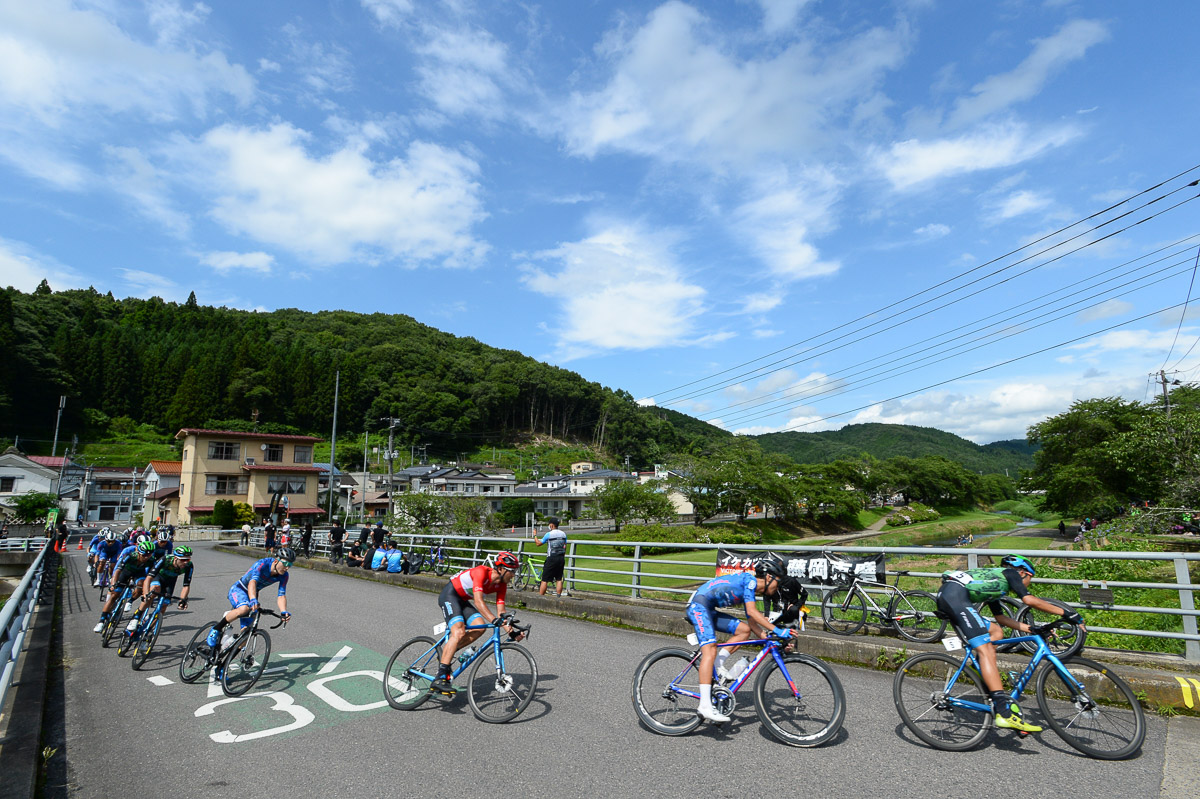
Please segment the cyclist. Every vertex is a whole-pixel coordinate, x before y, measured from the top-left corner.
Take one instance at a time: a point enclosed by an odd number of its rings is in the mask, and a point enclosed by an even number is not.
[[[109,528],[102,529],[103,539],[97,547],[96,558],[96,574],[95,585],[99,586],[106,583],[107,579],[111,577],[111,568],[117,559],[126,547],[124,543],[119,537],[117,533]]]
[[[280,546],[274,557],[266,557],[255,562],[250,568],[230,589],[228,597],[232,607],[210,631],[206,640],[207,647],[215,649],[226,626],[239,618],[243,619],[242,626],[248,624],[244,619],[259,605],[258,594],[264,588],[278,582],[277,606],[284,622],[292,615],[287,611],[286,590],[290,568],[297,558],[293,548]]]
[[[494,556],[493,565],[484,563],[454,575],[440,593],[438,602],[449,632],[447,643],[442,649],[438,674],[430,687],[431,691],[451,696],[455,693],[450,683],[451,662],[459,649],[472,643],[485,633],[483,629],[467,631],[466,626],[482,619],[490,624],[504,613],[507,585],[520,566],[519,557],[510,551],[500,551]],[[484,598],[484,594],[496,594],[496,614],[492,612]],[[508,623],[503,627],[516,641],[521,638]]]
[[[695,629],[701,651],[699,667],[700,701],[697,711],[702,718],[715,723],[727,722],[731,718],[715,709],[711,701],[714,664],[723,670],[725,660],[738,648],[736,644],[750,639],[753,633],[763,637],[773,634],[785,640],[793,635],[790,629],[773,624],[757,608],[755,596],[772,597],[787,579],[784,565],[773,558],[756,563],[754,573],[742,572],[718,576],[696,589],[689,598],[685,616]],[[744,604],[747,620],[742,621],[717,609]],[[736,646],[722,648],[718,657],[717,631],[732,635],[728,641]]]
[[[190,582],[193,574],[192,549],[187,546],[178,546],[169,555],[155,560],[143,583],[143,598],[127,627],[127,632],[132,634],[136,631],[143,613],[150,605],[157,602],[160,596],[165,595],[169,598],[173,593],[178,576],[183,575],[183,587],[177,604],[180,609],[186,609],[190,590]]]
[[[1000,567],[944,572],[937,600],[938,609],[948,615],[961,638],[974,650],[985,686],[991,694],[997,727],[1013,729],[1025,732],[1040,732],[1043,728],[1023,720],[1020,708],[1003,689],[996,659],[995,641],[1002,637],[1001,625],[1026,634],[1036,632],[1031,625],[1021,624],[1004,614],[1004,606],[997,601],[1010,592],[1024,604],[1045,612],[1062,616],[1067,621],[1084,629],[1082,616],[1076,611],[1061,608],[1029,593],[1028,589],[1035,572],[1033,564],[1023,556],[1010,554],[1002,558]],[[971,604],[980,601],[987,602],[996,619],[990,625]]]
[[[97,568],[98,559],[97,554],[100,545],[104,540],[104,530],[102,529],[97,531],[89,543],[87,549],[87,558],[88,572],[92,576],[94,588],[99,585],[99,578]]]
[[[126,547],[117,558],[113,567],[110,591],[105,601],[99,622],[94,629],[95,634],[101,632],[124,589],[132,584],[134,588],[130,601],[139,597],[143,587],[141,582],[148,572],[154,551],[154,544],[149,541],[143,541],[135,546]]]
[[[170,533],[165,528],[158,531],[155,536],[155,562],[172,554],[174,546]]]

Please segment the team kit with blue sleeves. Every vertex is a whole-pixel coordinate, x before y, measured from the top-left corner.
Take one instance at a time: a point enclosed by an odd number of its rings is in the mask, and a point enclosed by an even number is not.
[[[716,631],[733,635],[739,623],[739,619],[715,609],[726,607],[742,606],[756,601],[757,580],[754,574],[749,571],[715,577],[700,587],[689,597],[686,615],[696,630],[699,645],[716,642]]]
[[[258,560],[232,587],[227,595],[233,609],[253,604],[249,595],[249,583],[253,581],[257,583],[258,591],[275,583],[279,583],[278,596],[285,596],[289,573],[285,572],[281,575],[277,575],[272,572],[272,568],[275,558],[269,557]],[[248,620],[243,618],[242,626],[247,626]]]

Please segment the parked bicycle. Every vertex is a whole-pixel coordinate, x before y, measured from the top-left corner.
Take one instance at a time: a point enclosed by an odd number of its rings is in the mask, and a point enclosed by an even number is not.
[[[430,544],[422,558],[421,571],[433,571],[436,575],[441,576],[445,575],[451,568],[450,559],[446,553],[443,542],[439,541],[437,545]]]
[[[758,718],[772,736],[783,743],[800,747],[819,746],[834,737],[841,728],[845,714],[845,694],[839,679],[828,664],[810,655],[787,651],[784,640],[773,637],[744,642],[741,646],[763,646],[758,654],[733,682],[721,680],[715,671],[711,693],[713,706],[722,714],[730,716],[736,707],[736,693],[762,665],[752,696]],[[632,686],[632,699],[637,716],[653,732],[669,736],[685,735],[695,729],[702,721],[697,712],[700,697],[699,668],[701,650],[667,647],[648,654],[635,670]],[[694,644],[696,640],[693,633],[687,640]],[[722,642],[718,647],[733,646]]]
[[[1047,645],[1046,638],[1067,622],[1060,620],[1035,628],[1036,634],[1009,639],[1009,643],[1031,643],[1036,651],[1023,671],[1007,673],[1011,699],[1016,703],[1032,678],[1039,708],[1048,725],[1070,746],[1094,758],[1112,760],[1127,758],[1141,749],[1146,730],[1143,710],[1131,688],[1105,665],[1080,657],[1061,659]],[[896,673],[893,684],[893,699],[903,722],[920,740],[935,748],[961,752],[976,747],[985,739],[993,724],[993,708],[972,647],[968,644],[962,657],[940,652],[922,653],[908,659]],[[956,636],[945,639],[952,645],[962,643]]]
[[[522,558],[520,567],[518,571],[513,577],[511,583],[512,587],[518,590],[523,590],[528,587],[536,586],[540,584],[540,576],[543,564],[542,562],[538,562],[535,567],[533,558],[526,556]]]
[[[908,571],[897,572],[897,585],[852,575],[847,584],[834,588],[823,596],[821,607],[822,617],[827,631],[840,635],[852,635],[858,632],[868,620],[868,614],[893,627],[899,635],[913,642],[929,643],[939,640],[945,631],[946,621],[937,615],[937,598],[929,592],[917,590],[904,590],[898,587],[899,576],[908,576]],[[873,593],[886,594],[886,609],[875,601]]]
[[[279,622],[269,629],[276,629],[287,623],[288,618],[275,611],[254,606],[245,626],[237,634],[228,631],[216,647],[210,649],[205,642],[208,633],[217,622],[201,626],[188,644],[179,666],[180,679],[186,683],[194,683],[210,669],[215,668],[225,696],[242,696],[255,684],[265,669],[271,650],[270,635],[258,627],[262,615],[278,618]]]
[[[466,649],[459,652],[451,675],[451,681],[468,670],[467,695],[472,712],[481,720],[490,723],[503,723],[515,718],[528,706],[536,691],[538,679],[537,665],[529,651],[513,641],[502,641],[501,630],[506,623],[527,638],[531,625],[520,626],[511,613],[506,613],[490,624],[468,625],[467,630],[491,629],[491,634],[476,641],[472,650]],[[415,710],[431,696],[430,685],[437,675],[442,649],[450,634],[443,622],[433,629],[441,637],[417,636],[404,643],[391,657],[386,667],[383,688],[385,698],[394,709]]]

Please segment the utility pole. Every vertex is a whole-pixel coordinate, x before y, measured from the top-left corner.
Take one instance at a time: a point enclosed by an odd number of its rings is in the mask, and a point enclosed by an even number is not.
[[[65,407],[66,399],[67,399],[65,395],[61,395],[57,414],[56,423],[53,441],[51,458],[56,456],[57,442],[62,413]]]
[[[1159,376],[1161,382],[1166,416],[1169,418],[1170,412],[1169,398],[1167,386],[1169,385],[1164,371],[1160,369]]]
[[[391,518],[394,512],[393,497],[394,499],[393,482],[393,469],[395,453],[394,448],[394,431],[400,420],[393,417],[387,417],[380,420],[389,422],[388,435],[388,449],[386,455],[388,463],[388,517]]]
[[[368,485],[369,471],[368,432],[364,430],[363,467],[363,480],[361,490],[360,522],[365,520],[365,513],[366,493]]]
[[[335,475],[335,462],[337,427],[337,417],[340,382],[340,370],[335,373],[335,395],[334,402],[330,460],[330,468],[328,481],[329,501],[329,508],[327,518],[331,519],[333,515],[333,508],[338,485],[338,481]]]

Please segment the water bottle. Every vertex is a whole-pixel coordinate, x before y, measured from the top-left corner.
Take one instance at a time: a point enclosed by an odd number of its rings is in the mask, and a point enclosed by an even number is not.
[[[231,632],[227,631],[223,635],[220,644],[221,649],[226,649],[234,642],[234,636]]]
[[[474,646],[469,646],[460,652],[458,656],[459,663],[466,663],[475,652]]]
[[[749,659],[742,657],[727,671],[731,680],[737,680],[745,671],[749,665]]]

